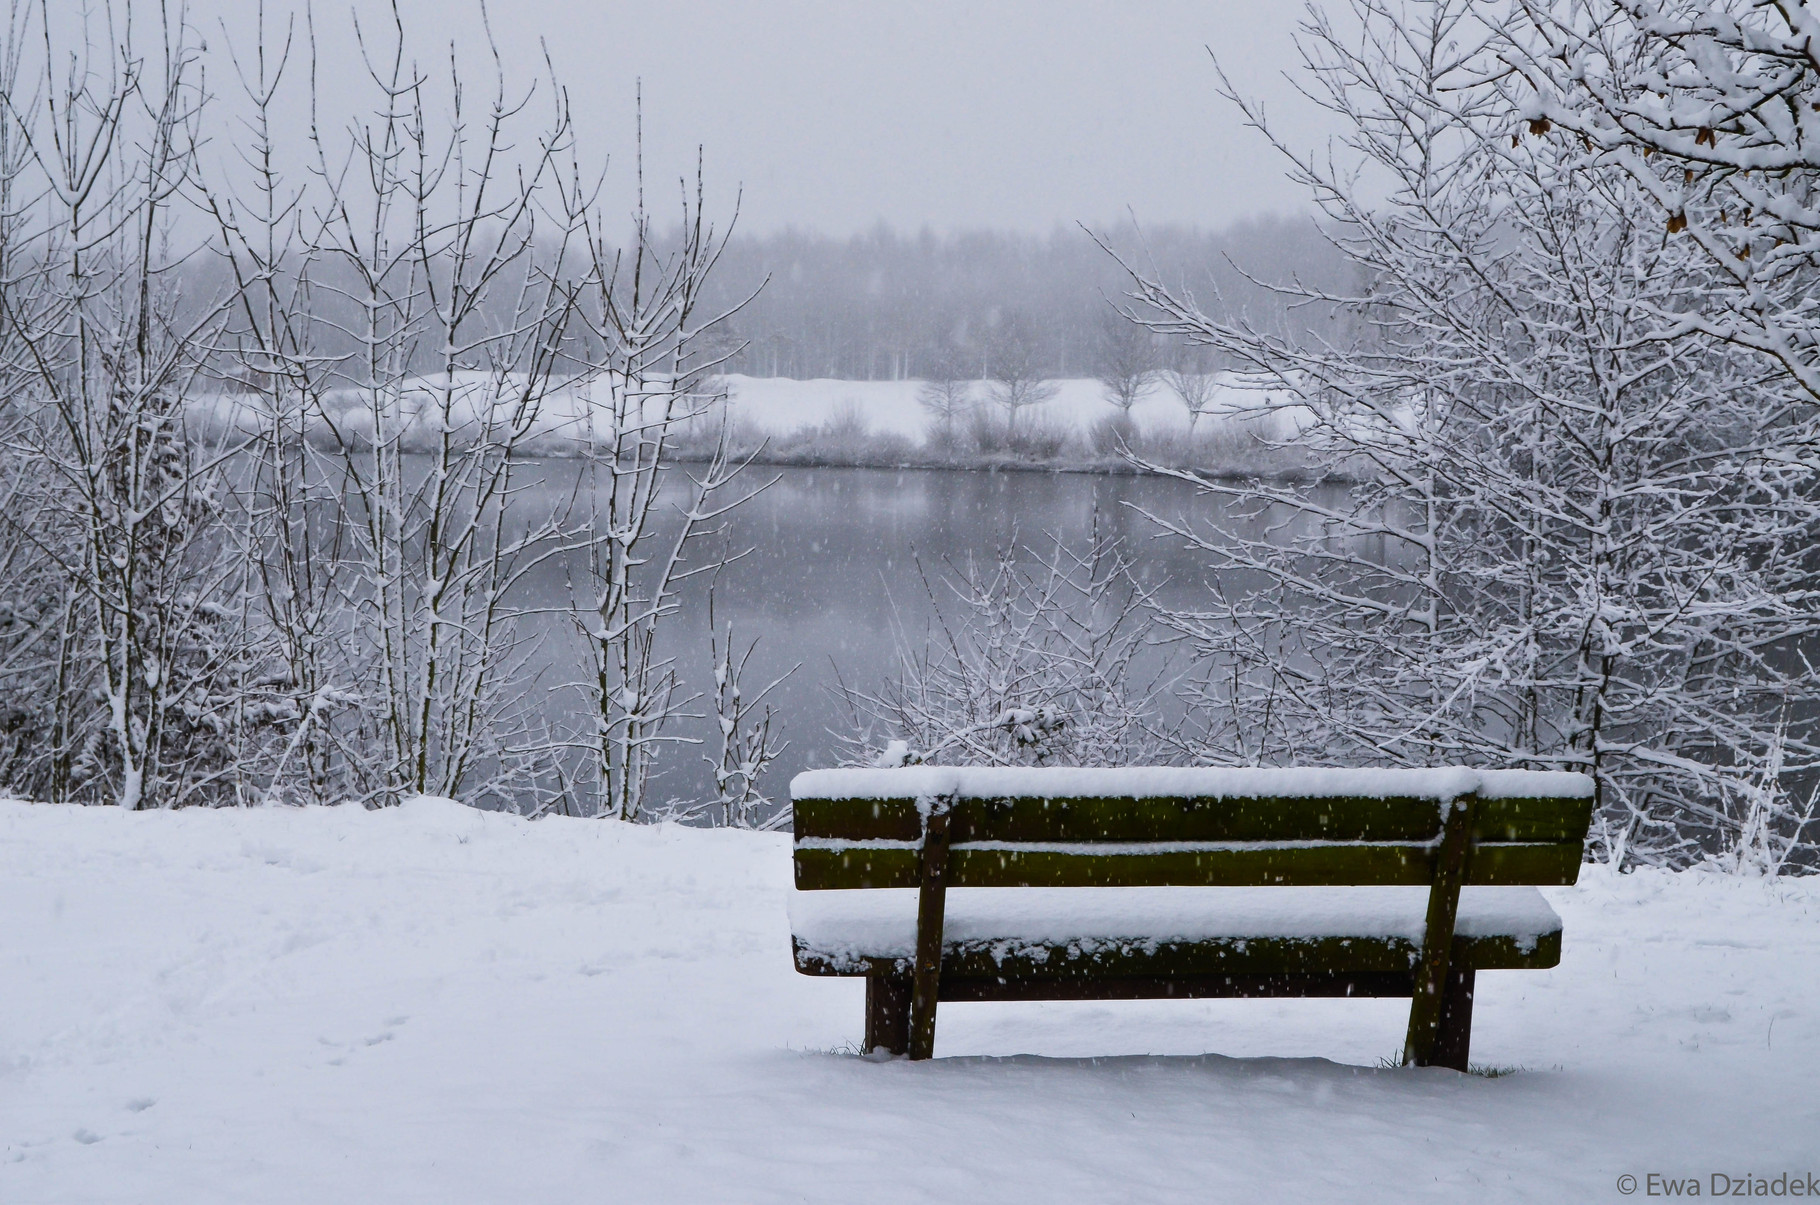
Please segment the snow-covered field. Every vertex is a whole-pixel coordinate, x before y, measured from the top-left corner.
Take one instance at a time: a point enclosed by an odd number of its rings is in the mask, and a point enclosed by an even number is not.
[[[830,424],[851,413],[873,433],[897,434],[919,442],[928,435],[933,421],[916,399],[923,383],[917,380],[895,381],[800,380],[733,375],[725,378],[733,415],[770,434],[784,435],[803,427]],[[1076,435],[1084,435],[1097,423],[1118,413],[1105,399],[1102,383],[1089,379],[1064,379],[1051,382],[1056,391],[1053,399],[1022,414],[1020,422],[1051,422]],[[1145,433],[1186,432],[1189,418],[1181,402],[1165,389],[1156,386],[1135,404],[1131,417]],[[1218,391],[1208,411],[1218,417],[1264,404],[1267,395],[1227,384]],[[986,382],[973,382],[973,396],[985,398]]]
[[[1520,1071],[1496,1078],[1389,1067],[1407,1015],[1401,1000],[944,1005],[933,1063],[861,1060],[861,982],[804,978],[792,972],[785,911],[790,859],[783,835],[509,818],[423,800],[398,809],[155,813],[0,804],[0,1202],[199,1202],[1618,1201],[1620,1176],[1697,1176],[1820,1172],[1820,883],[1587,870],[1579,887],[1547,893],[1566,923],[1559,969],[1481,977],[1473,1061]]]

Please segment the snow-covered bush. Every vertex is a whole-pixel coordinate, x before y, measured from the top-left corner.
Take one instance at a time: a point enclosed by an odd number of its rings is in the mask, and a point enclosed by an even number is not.
[[[1043,549],[1014,546],[1002,549],[989,569],[969,560],[933,582],[924,577],[934,616],[924,634],[897,631],[896,669],[877,689],[838,688],[854,719],[845,754],[852,764],[1110,765],[1167,761],[1179,749],[1160,701],[1169,668],[1159,658],[1146,658],[1150,595],[1135,584],[1120,547],[1098,535],[1097,526],[1087,548],[1073,548],[1057,536]]]

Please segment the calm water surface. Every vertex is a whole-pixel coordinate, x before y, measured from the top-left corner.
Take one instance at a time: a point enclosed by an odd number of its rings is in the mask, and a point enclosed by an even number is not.
[[[802,667],[770,696],[790,745],[763,786],[774,799],[787,795],[788,778],[802,769],[834,764],[837,732],[852,731],[852,722],[831,689],[838,680],[865,689],[875,688],[892,669],[899,630],[920,642],[932,611],[917,563],[936,581],[945,568],[975,558],[989,566],[999,549],[1014,544],[1041,549],[1054,534],[1085,549],[1097,518],[1101,531],[1125,540],[1140,579],[1168,603],[1191,606],[1206,590],[1204,559],[1158,532],[1133,506],[1171,517],[1206,512],[1213,504],[1175,480],[1089,474],[849,469],[766,469],[756,465],[746,472],[776,484],[728,516],[727,548],[752,550],[722,574],[714,591],[717,622],[732,622],[737,644],[759,640],[743,682],[748,694],[798,662]],[[578,632],[566,616],[543,619],[543,666],[551,711],[579,718],[583,696],[570,684],[590,673]],[[683,610],[671,620],[669,649],[690,694],[711,683],[705,580],[685,591]],[[712,790],[702,748],[676,746],[654,794],[659,798],[702,798]],[[538,483],[514,504],[528,514],[546,509],[573,489],[579,464],[552,460],[530,467]],[[555,561],[528,583],[526,603],[553,608],[573,607],[567,566]],[[675,731],[698,735],[707,725],[687,720]]]

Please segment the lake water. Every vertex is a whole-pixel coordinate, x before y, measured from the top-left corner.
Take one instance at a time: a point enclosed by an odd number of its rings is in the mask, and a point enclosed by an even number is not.
[[[749,693],[798,662],[802,667],[770,696],[790,745],[763,785],[773,799],[786,797],[789,777],[805,768],[834,764],[837,732],[852,731],[851,719],[832,691],[837,677],[851,687],[875,688],[893,669],[898,629],[917,639],[925,630],[931,609],[917,562],[936,580],[949,564],[964,565],[969,556],[990,565],[998,550],[1014,542],[1041,548],[1053,534],[1085,549],[1097,518],[1101,531],[1124,540],[1140,579],[1168,603],[1190,606],[1205,590],[1204,558],[1158,532],[1133,506],[1172,517],[1206,511],[1213,504],[1173,479],[1085,474],[823,468],[778,470],[754,466],[747,473],[776,483],[729,516],[727,547],[752,551],[722,574],[715,591],[716,620],[733,624],[737,643],[759,639],[743,683]],[[670,650],[691,693],[711,683],[705,581],[685,592],[683,610],[670,621]],[[553,616],[544,622],[546,682],[572,682],[590,672],[575,625]],[[699,749],[677,746],[654,797],[698,799],[711,793],[711,777]],[[530,513],[570,492],[578,464],[550,460],[535,467],[539,485],[515,504]],[[560,608],[571,604],[565,568],[553,562],[529,582],[527,603]],[[558,712],[579,709],[580,691],[551,690],[549,707]]]

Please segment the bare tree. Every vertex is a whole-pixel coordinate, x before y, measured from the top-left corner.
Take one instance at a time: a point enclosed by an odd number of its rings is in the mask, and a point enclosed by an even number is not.
[[[342,519],[347,546],[337,587],[345,599],[353,665],[362,667],[363,719],[371,738],[360,773],[368,796],[493,794],[508,804],[529,785],[513,736],[532,722],[513,592],[517,581],[561,542],[561,515],[527,510],[521,451],[544,424],[575,291],[564,270],[578,228],[543,199],[556,192],[573,131],[561,93],[555,89],[529,156],[513,155],[532,92],[512,92],[494,46],[490,95],[478,116],[451,58],[447,123],[437,121],[430,80],[409,58],[396,11],[389,44],[359,32],[375,109],[341,136],[320,124],[311,129],[320,186],[306,254],[323,265],[312,285],[315,319],[330,323],[349,351],[334,364],[330,390],[307,398],[335,446],[332,472],[319,478]]]
[[[588,273],[576,312],[588,338],[573,387],[585,402],[587,576],[586,633],[594,670],[589,689],[595,719],[590,748],[597,813],[635,822],[653,817],[647,789],[664,747],[701,741],[674,731],[676,720],[699,717],[688,710],[696,697],[681,695],[674,662],[657,640],[681,607],[679,589],[688,578],[720,569],[728,557],[693,557],[701,537],[722,531],[717,520],[771,483],[728,490],[747,462],[732,458],[725,425],[709,462],[688,472],[672,464],[674,439],[712,412],[725,413],[723,399],[701,388],[735,347],[710,337],[738,308],[703,310],[702,291],[725,245],[725,234],[706,220],[699,168],[692,201],[685,192],[679,233],[667,242],[659,237],[644,203],[641,153],[638,198],[629,247],[614,248],[586,197],[571,194],[570,209],[588,235]]]
[[[1056,395],[1057,385],[1041,376],[1037,338],[1027,319],[1014,312],[1003,317],[988,339],[987,399],[1005,412],[1007,440],[1015,442],[1019,414],[1026,409],[1047,403]]]
[[[1159,371],[1159,380],[1184,406],[1188,416],[1189,430],[1191,437],[1199,420],[1219,396],[1219,381],[1211,370],[1211,358],[1204,349],[1188,342],[1180,342],[1175,345],[1165,367]]]
[[[521,587],[537,566],[579,553],[589,564],[598,725],[582,740],[609,814],[640,818],[659,729],[685,714],[657,638],[692,573],[692,541],[741,498],[716,496],[740,468],[721,450],[695,478],[669,471],[668,439],[715,409],[713,367],[735,351],[699,298],[723,240],[700,219],[700,183],[680,236],[657,235],[640,199],[630,251],[614,251],[603,230],[560,87],[514,89],[489,36],[490,86],[478,108],[453,49],[442,80],[413,63],[396,6],[380,35],[355,22],[371,109],[342,130],[322,118],[308,24],[311,171],[294,184],[283,173],[273,112],[298,73],[298,25],[290,21],[227,53],[249,120],[208,164],[196,40],[179,18],[160,26],[161,55],[140,52],[131,18],[78,24],[74,58],[17,3],[0,60],[0,568],[0,775],[42,798],[111,799],[129,807],[197,802],[388,800],[426,792],[536,810],[579,783],[576,742],[542,715]],[[546,435],[584,433],[590,494],[552,501],[524,454]],[[211,279],[171,249],[173,204],[194,202],[210,217],[221,272]],[[768,762],[778,743],[767,721],[754,745],[737,706],[731,767]],[[680,503],[680,529],[652,520],[659,498]],[[747,821],[759,797],[749,781],[731,806]],[[200,302],[177,285],[200,277],[217,290]],[[43,66],[21,70],[41,40]]]
[[[1153,336],[1147,327],[1132,321],[1117,309],[1110,309],[1102,316],[1098,333],[1094,368],[1106,401],[1117,409],[1123,422],[1129,425],[1133,408],[1156,384],[1159,367]]]
[[[80,525],[72,521],[74,505],[66,483],[33,451],[52,437],[38,428],[49,420],[33,387],[29,345],[20,338],[17,306],[8,305],[0,330],[0,487],[0,786],[46,798],[52,777],[68,777],[70,711],[63,701],[63,681],[79,664],[69,647],[77,637],[76,591],[64,568],[79,562]],[[0,122],[0,289],[14,288],[27,277],[21,271],[36,249],[40,232],[30,208],[19,203],[20,193],[31,191],[32,148],[10,110]],[[0,64],[0,96],[10,98],[31,92],[24,69],[30,7],[13,5]]]
[[[973,382],[965,378],[961,353],[950,345],[945,345],[932,360],[930,375],[918,389],[917,402],[939,426],[936,441],[944,447],[952,448],[956,441],[955,423],[970,415],[974,409]]]
[[[85,14],[79,24],[32,29],[32,9],[16,4],[7,30],[3,164],[9,197],[0,315],[4,330],[6,393],[20,421],[11,451],[32,461],[63,515],[48,525],[42,511],[15,530],[50,560],[62,602],[41,611],[29,647],[52,662],[50,716],[42,728],[30,784],[49,798],[115,802],[128,809],[238,798],[248,751],[265,727],[258,649],[249,644],[241,610],[248,595],[240,528],[228,505],[220,454],[201,447],[186,426],[184,409],[220,327],[227,300],[188,304],[177,289],[170,211],[194,180],[201,104],[197,40],[179,16],[154,24],[150,46],[138,42],[131,14]],[[31,76],[21,69],[26,38],[39,39],[44,57]]]
[[[361,704],[368,676],[357,652],[348,588],[360,571],[355,555],[354,508],[344,504],[342,471],[334,456],[312,446],[323,396],[338,383],[340,333],[319,311],[313,272],[325,268],[319,239],[304,236],[299,224],[312,198],[303,186],[287,184],[280,163],[274,117],[298,41],[295,19],[287,20],[279,37],[268,31],[262,4],[252,45],[226,48],[248,110],[243,143],[235,147],[232,167],[207,182],[201,197],[219,232],[218,253],[233,279],[234,301],[222,342],[225,419],[233,436],[243,438],[250,470],[241,493],[247,511],[255,620],[269,643],[273,660],[271,713],[287,734],[276,759],[263,770],[263,801],[332,802],[362,798],[371,788],[374,757]],[[322,303],[339,299],[326,289]]]

